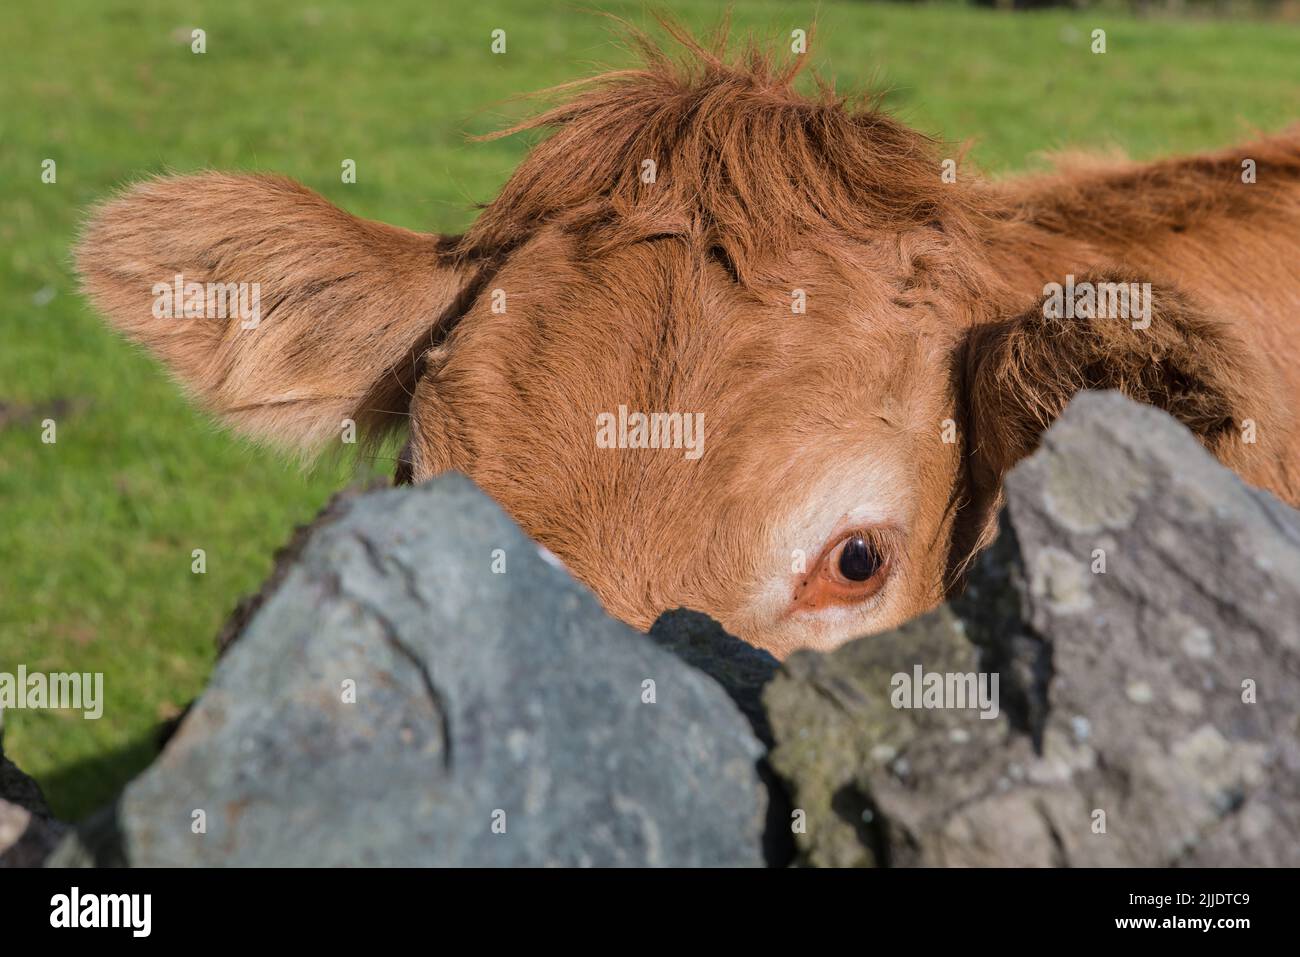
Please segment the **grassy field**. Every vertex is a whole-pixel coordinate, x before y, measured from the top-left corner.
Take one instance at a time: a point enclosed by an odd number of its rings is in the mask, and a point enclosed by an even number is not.
[[[56,711],[10,711],[5,717],[5,750],[43,784],[58,813],[75,818],[99,805],[152,757],[155,727],[200,692],[213,663],[213,635],[238,598],[256,587],[294,524],[309,519],[331,491],[385,463],[334,464],[305,473],[289,459],[239,443],[193,411],[152,361],[105,330],[77,294],[68,247],[86,207],[126,181],[152,173],[213,167],[272,170],[297,178],[353,212],[423,230],[456,231],[472,220],[474,203],[490,199],[527,146],[524,141],[466,142],[526,109],[506,98],[627,61],[605,18],[545,0],[444,5],[437,0],[315,1],[297,8],[254,0],[136,3],[115,0],[20,0],[6,6],[0,44],[0,622],[0,671],[103,671],[107,698],[102,720]],[[841,88],[884,87],[890,106],[908,122],[952,140],[975,140],[971,158],[993,172],[1024,168],[1045,148],[1120,146],[1139,156],[1208,147],[1300,119],[1300,33],[1294,25],[1133,21],[1119,14],[1006,15],[956,6],[869,5],[857,2],[742,2],[733,9],[735,27],[783,37],[819,16],[814,58]],[[715,23],[718,4],[678,1],[662,5],[697,30]],[[642,4],[599,4],[640,24],[649,20]],[[1097,26],[1107,30],[1108,53],[1091,54],[1088,34]],[[190,52],[192,27],[206,29],[207,53]],[[506,54],[490,53],[490,32],[507,30]],[[357,161],[357,184],[339,182],[344,158]],[[41,443],[41,420],[57,420],[57,443]],[[194,548],[207,552],[207,574],[190,573]],[[46,158],[57,162],[57,182],[40,179]]]

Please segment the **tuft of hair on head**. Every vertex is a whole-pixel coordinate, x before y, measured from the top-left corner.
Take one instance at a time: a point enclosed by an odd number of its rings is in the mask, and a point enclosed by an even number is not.
[[[810,53],[775,53],[775,45],[749,37],[732,50],[726,21],[702,42],[673,20],[659,19],[672,43],[662,46],[644,32],[621,21],[625,42],[641,60],[635,67],[610,71],[533,94],[561,101],[524,121],[478,139],[494,139],[532,131],[547,131],[459,243],[462,256],[513,247],[542,225],[555,224],[573,233],[596,251],[652,237],[683,236],[705,248],[720,247],[742,278],[756,255],[792,250],[832,231],[853,239],[867,239],[884,229],[940,224],[947,232],[969,232],[967,218],[978,206],[965,189],[942,183],[938,142],[883,113],[878,95],[845,96],[814,74],[811,92],[796,90],[795,81],[808,70]]]

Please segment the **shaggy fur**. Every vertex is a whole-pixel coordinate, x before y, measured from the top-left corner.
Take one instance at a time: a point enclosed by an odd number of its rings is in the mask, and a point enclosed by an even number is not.
[[[87,292],[118,329],[152,349],[202,404],[247,434],[306,449],[324,446],[350,417],[378,434],[410,419],[403,471],[417,482],[450,468],[466,472],[596,592],[611,612],[643,628],[668,607],[692,605],[778,654],[889,626],[940,602],[991,527],[1001,479],[1080,388],[1115,388],[1170,411],[1244,478],[1300,505],[1300,448],[1293,422],[1300,377],[1293,318],[1300,303],[1300,132],[1208,156],[1159,162],[1065,165],[1052,175],[992,184],[963,169],[957,183],[943,183],[939,147],[868,104],[854,104],[824,88],[810,99],[791,86],[802,60],[781,64],[751,48],[735,63],[677,31],[678,60],[640,39],[645,64],[565,88],[566,101],[513,131],[550,129],[464,237],[430,237],[354,218],[294,183],[268,176],[207,174],[160,179],[134,187],[96,212],[77,250]],[[890,545],[887,584],[862,605],[800,615],[787,606],[806,579],[790,556],[819,555],[850,520]],[[153,319],[150,287],[178,273],[196,281],[261,282],[264,320],[255,331],[213,321]],[[1121,320],[1047,319],[1041,304],[1044,284],[1066,279],[1153,283],[1152,326],[1142,331]],[[704,414],[707,451],[695,462],[670,449],[598,449],[594,417],[619,408]],[[1257,161],[1258,183],[1241,183],[1242,159]]]

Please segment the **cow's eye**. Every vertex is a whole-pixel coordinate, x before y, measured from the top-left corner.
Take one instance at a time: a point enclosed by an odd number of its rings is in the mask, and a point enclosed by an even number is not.
[[[876,575],[883,561],[874,545],[861,535],[856,535],[840,544],[837,565],[840,575],[849,582],[866,582]]]
[[[865,601],[880,591],[888,577],[891,566],[891,556],[896,548],[893,530],[859,529],[838,535],[823,552],[805,577],[801,577],[796,584],[792,610],[814,610],[833,605],[847,605]]]

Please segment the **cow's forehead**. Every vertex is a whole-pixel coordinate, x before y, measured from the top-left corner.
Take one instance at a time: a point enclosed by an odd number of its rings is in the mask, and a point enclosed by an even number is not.
[[[741,286],[699,251],[678,243],[648,243],[586,262],[544,249],[501,270],[451,350],[449,383],[461,383],[464,394],[446,396],[451,409],[470,412],[479,450],[517,460],[538,456],[567,461],[585,481],[629,485],[655,473],[666,489],[689,488],[699,472],[771,475],[782,463],[859,455],[874,443],[904,441],[907,435],[934,424],[935,397],[945,392],[942,347],[925,329],[932,315],[894,303],[890,286],[864,271],[860,279],[837,269],[813,277],[810,256],[794,266],[808,277],[799,285]],[[687,456],[670,453],[687,441],[704,445]],[[482,438],[495,432],[518,437],[501,443]],[[644,432],[653,454],[641,454]]]
[[[648,242],[588,257],[561,238],[526,249],[500,272],[480,299],[463,344],[452,350],[455,364],[478,367],[491,382],[479,392],[567,434],[576,456],[585,454],[573,422],[592,423],[602,413],[616,416],[621,434],[629,417],[637,414],[702,415],[712,448],[733,445],[772,448],[780,454],[814,434],[849,434],[878,419],[897,429],[909,426],[941,379],[945,336],[933,310],[900,304],[894,283],[873,273],[868,249],[857,267],[810,252],[785,263],[769,263],[762,283],[740,284],[700,247],[681,241]]]

